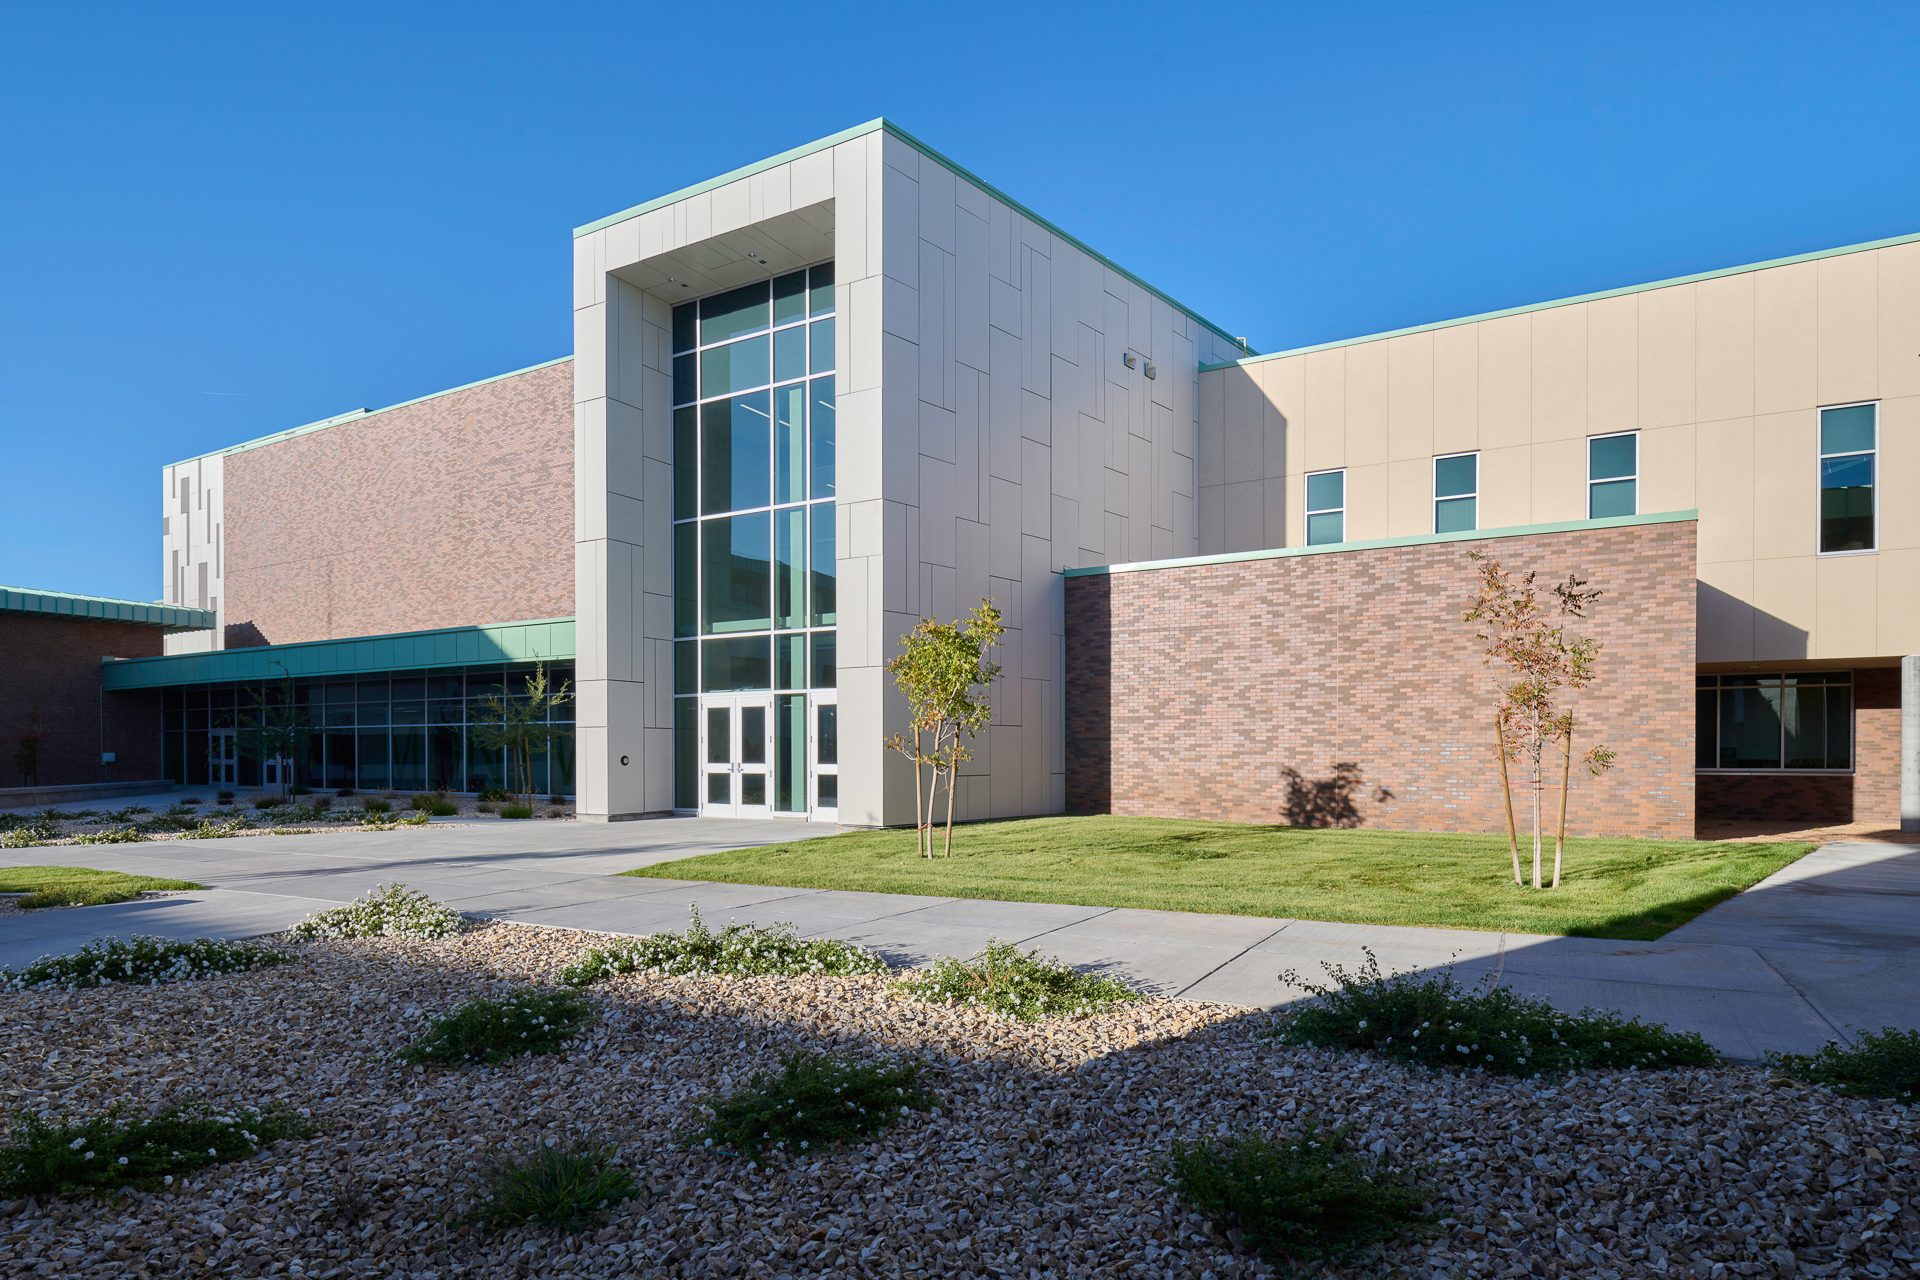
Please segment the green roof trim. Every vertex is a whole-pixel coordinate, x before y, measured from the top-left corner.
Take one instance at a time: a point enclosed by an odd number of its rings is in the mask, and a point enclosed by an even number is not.
[[[1233,361],[1200,365],[1201,373],[1389,339],[1637,293],[1906,244],[1920,241],[1920,233],[1916,233],[1726,268],[1542,302],[1264,354],[1256,354]]]
[[[163,602],[147,602],[0,586],[0,612],[38,614],[156,626],[168,631],[205,630],[217,624],[214,611],[168,605]]]
[[[1255,551],[1068,569],[1062,571],[1065,577],[1090,576],[1178,568],[1413,546],[1693,521],[1698,519],[1697,509],[1665,513],[1555,522],[1442,534],[1398,537],[1309,546],[1266,549]]]
[[[562,357],[376,409],[363,408],[185,459],[167,465],[178,466],[202,459],[235,454],[267,446],[349,422],[356,422],[381,414],[572,361],[572,354]]]
[[[576,228],[574,234],[576,239],[616,224],[874,132],[886,132],[925,155],[1091,257],[1243,350],[1254,351],[1239,339],[985,180],[903,129],[882,117],[778,154]]]
[[[258,646],[188,654],[105,661],[104,684],[108,690],[137,690],[187,684],[308,678],[395,670],[575,659],[575,619],[555,618],[280,645]]]

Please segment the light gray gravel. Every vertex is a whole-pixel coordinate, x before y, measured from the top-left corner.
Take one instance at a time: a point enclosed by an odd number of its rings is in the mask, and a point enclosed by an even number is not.
[[[1914,1110],[1791,1086],[1756,1068],[1581,1075],[1556,1084],[1431,1075],[1371,1059],[1278,1047],[1257,1037],[1272,1015],[1234,1007],[1154,999],[1087,1021],[1026,1025],[907,1001],[877,979],[616,979],[593,989],[604,1019],[568,1053],[487,1069],[400,1069],[386,1056],[459,999],[519,981],[549,979],[598,936],[495,923],[443,942],[309,943],[295,966],[168,987],[22,993],[0,1003],[0,1101],[40,1113],[89,1114],[120,1098],[154,1108],[191,1091],[244,1106],[278,1096],[327,1123],[326,1133],[200,1173],[166,1194],[0,1205],[0,1272],[52,1276],[736,1276],[1231,1277],[1267,1272],[1173,1199],[1156,1175],[1168,1142],[1245,1124],[1285,1131],[1308,1113],[1356,1125],[1361,1141],[1404,1161],[1432,1161],[1448,1221],[1442,1231],[1338,1276],[1909,1276],[1916,1246]],[[728,1093],[796,1047],[911,1054],[933,1063],[942,1109],[907,1120],[873,1144],[755,1171],[736,1158],[675,1148],[704,1096]],[[480,1239],[445,1224],[470,1204],[469,1177],[491,1148],[572,1129],[608,1135],[650,1191],[582,1238],[527,1231]]]

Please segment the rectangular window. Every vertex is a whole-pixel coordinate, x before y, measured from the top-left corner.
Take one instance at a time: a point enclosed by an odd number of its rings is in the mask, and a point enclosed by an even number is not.
[[[1438,456],[1434,460],[1434,532],[1439,534],[1477,530],[1477,452]]]
[[[775,543],[774,627],[781,629],[805,626],[805,597],[806,509],[801,506],[777,510],[774,514]]]
[[[704,640],[701,664],[703,692],[767,691],[771,685],[771,636],[759,635]]]
[[[813,379],[811,383],[811,412],[810,459],[811,465],[810,496],[815,499],[828,498],[835,496],[835,379],[831,376]]]
[[[1589,519],[1637,515],[1637,433],[1628,432],[1589,438]]]
[[[811,621],[814,626],[833,626],[837,624],[837,562],[835,546],[835,506],[831,503],[817,503],[810,508],[811,542],[809,558],[812,602]]]
[[[1750,770],[1842,770],[1852,768],[1853,704],[1851,671],[1776,674],[1704,676],[1697,677],[1696,767],[1704,769]]]
[[[1819,550],[1822,554],[1870,551],[1877,547],[1874,493],[1877,450],[1877,404],[1862,404],[1821,409],[1820,413],[1819,444],[1820,526]]]
[[[1310,546],[1344,542],[1344,469],[1308,474],[1305,481],[1306,519],[1306,543]]]
[[[675,793],[674,804],[677,809],[693,809],[698,807],[698,700],[694,698],[676,698],[674,705],[674,766]]]
[[[806,732],[806,699],[804,695],[776,695],[775,702],[775,766],[774,809],[784,812],[804,811],[807,767],[805,744]]]
[[[770,513],[762,512],[702,521],[702,586],[702,633],[740,632],[771,629],[771,580]]]
[[[701,406],[703,492],[703,512],[710,514],[769,506],[771,424],[767,392],[763,391],[725,400],[710,401]]]

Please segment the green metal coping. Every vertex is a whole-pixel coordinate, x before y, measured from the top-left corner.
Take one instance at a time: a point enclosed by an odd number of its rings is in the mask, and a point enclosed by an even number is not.
[[[1698,518],[1697,509],[1665,513],[1568,521],[1430,535],[1398,537],[1312,546],[1276,548],[1257,551],[1068,569],[1062,571],[1065,577],[1092,576],[1294,557],[1435,544],[1692,521]]]
[[[1307,346],[1265,354],[1257,354],[1227,362],[1200,364],[1201,373],[1378,341],[1637,293],[1905,244],[1920,241],[1920,232],[1852,245],[1575,296]]]
[[[155,626],[171,631],[202,630],[215,626],[216,616],[212,611],[173,606],[160,602],[146,602],[0,586],[0,612],[42,614]]]
[[[874,132],[885,131],[938,163],[1109,268],[1243,350],[1254,351],[1240,340],[991,184],[885,118],[878,118],[578,227],[573,234],[577,238]]]
[[[569,355],[433,393],[377,409],[360,409],[182,460],[167,465],[178,466],[206,458],[230,455],[252,450],[349,422],[358,422],[377,415],[554,366],[571,361],[575,357]]]
[[[110,690],[136,690],[187,684],[343,675],[383,671],[545,660],[572,660],[575,656],[575,619],[557,618],[175,655],[104,661],[104,687]]]

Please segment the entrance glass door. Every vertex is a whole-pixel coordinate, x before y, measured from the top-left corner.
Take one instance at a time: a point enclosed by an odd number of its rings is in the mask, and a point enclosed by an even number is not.
[[[745,694],[741,695],[708,695],[702,699],[699,749],[703,776],[700,811],[704,816],[767,817],[770,813],[769,775],[773,730],[770,695]]]
[[[209,731],[209,784],[219,787],[234,787],[237,775],[236,739],[234,730],[215,730]]]

